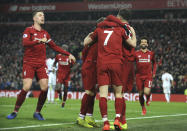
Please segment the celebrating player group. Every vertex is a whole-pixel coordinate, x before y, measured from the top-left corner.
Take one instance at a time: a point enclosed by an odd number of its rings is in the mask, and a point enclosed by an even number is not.
[[[80,110],[77,120],[77,124],[89,128],[98,127],[98,126],[93,117],[95,96],[98,88],[99,92],[99,105],[100,111],[104,124],[102,130],[107,131],[112,129],[121,130],[127,130],[126,113],[126,104],[123,95],[126,92],[131,92],[133,85],[135,76],[136,78],[136,84],[139,94],[139,101],[142,108],[142,115],[146,115],[146,110],[144,102],[144,93],[146,97],[146,105],[150,106],[150,100],[152,81],[156,72],[156,63],[154,53],[148,50],[148,40],[145,36],[140,39],[140,50],[135,50],[137,43],[136,34],[134,29],[128,22],[131,15],[130,11],[125,9],[120,9],[117,16],[109,15],[106,18],[102,17],[97,22],[96,28],[85,37],[84,42],[84,48],[82,52],[82,58],[83,62],[82,69],[82,80],[85,93],[82,99]],[[33,117],[38,120],[44,120],[44,119],[40,112],[45,102],[47,95],[48,87],[52,88],[54,94],[54,89],[57,81],[57,92],[61,95],[61,87],[64,83],[64,96],[62,106],[64,108],[67,95],[68,82],[70,81],[69,73],[70,75],[70,67],[75,63],[75,57],[65,50],[59,47],[54,43],[47,31],[43,30],[41,26],[45,20],[43,11],[37,11],[33,13],[33,19],[34,23],[33,26],[26,28],[23,34],[23,45],[24,49],[23,68],[23,88],[17,98],[14,110],[11,114],[6,117],[9,119],[14,119],[17,115],[19,110],[25,99],[27,93],[30,89],[35,75],[41,87],[41,92],[39,96],[36,110],[34,113]],[[109,123],[107,109],[108,88],[113,88],[115,99],[115,118],[113,124]],[[46,55],[46,45],[59,53],[55,59],[49,59],[47,63],[53,63],[48,68],[49,71],[47,76]],[[51,66],[56,67],[56,63],[58,63],[57,79],[54,84],[48,84],[48,74],[50,79],[50,73],[56,70]],[[61,67],[66,65],[67,68],[59,69]],[[135,70],[134,63],[136,63],[136,72]]]

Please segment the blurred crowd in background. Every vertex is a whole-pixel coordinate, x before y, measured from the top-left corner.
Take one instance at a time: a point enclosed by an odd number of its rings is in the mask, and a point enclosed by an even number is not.
[[[182,20],[172,21],[167,20],[163,21],[146,21],[142,20],[140,21],[134,21],[130,23],[135,29],[138,39],[143,36],[147,36],[149,39],[149,49],[155,52],[158,65],[156,76],[153,82],[152,92],[157,93],[162,93],[162,88],[161,75],[163,72],[163,70],[166,70],[174,76],[175,85],[171,92],[176,93],[183,93],[187,86],[187,46],[187,21]],[[0,25],[0,47],[0,89],[4,89],[8,90],[13,89],[22,89],[22,60],[23,56],[22,37],[22,33],[26,27],[31,25],[8,25]],[[85,36],[94,29],[95,25],[94,23],[76,23],[70,22],[72,23],[50,24],[46,24],[44,27],[49,33],[57,45],[61,46],[65,44],[69,46],[68,51],[75,55],[77,59],[77,63],[72,67],[71,78],[71,85],[69,90],[74,91],[83,91],[81,76],[81,67],[82,63],[81,56],[81,52],[83,48],[83,41]],[[40,88],[35,78],[31,90],[36,90]],[[47,56],[54,51],[50,50],[52,49],[47,48]],[[137,91],[134,83],[133,93]],[[139,49],[139,46],[136,48]]]

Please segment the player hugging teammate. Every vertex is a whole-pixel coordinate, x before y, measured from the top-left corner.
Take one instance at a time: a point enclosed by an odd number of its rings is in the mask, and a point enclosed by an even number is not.
[[[124,99],[122,96],[123,84],[124,86],[123,77],[123,63],[124,57],[123,47],[124,49],[123,42],[133,47],[136,47],[136,35],[134,29],[129,25],[127,20],[128,20],[130,16],[130,12],[127,10],[123,9],[118,12],[117,17],[111,15],[107,16],[105,20],[104,21],[97,24],[97,27],[94,32],[90,33],[85,39],[84,41],[84,45],[86,46],[93,43],[97,43],[98,54],[97,57],[97,82],[99,86],[99,91],[100,95],[99,104],[101,114],[104,123],[103,130],[110,130],[110,125],[108,119],[107,110],[107,106],[108,88],[109,86],[113,87],[114,91],[115,101],[115,107],[116,115],[115,119],[114,124],[115,129],[119,130],[124,127],[125,129],[126,127],[125,113],[121,113],[125,111],[124,109],[123,111],[124,103]],[[131,33],[129,36],[129,32]],[[124,119],[121,118],[124,117]]]

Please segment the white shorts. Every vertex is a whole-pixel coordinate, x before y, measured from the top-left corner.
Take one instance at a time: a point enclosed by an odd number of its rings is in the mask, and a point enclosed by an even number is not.
[[[56,74],[55,74],[51,72],[48,74],[48,86],[52,85],[56,85]]]

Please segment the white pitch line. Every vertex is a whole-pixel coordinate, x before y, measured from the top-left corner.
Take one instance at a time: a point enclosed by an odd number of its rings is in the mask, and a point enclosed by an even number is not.
[[[76,124],[74,123],[58,123],[56,124],[50,124],[36,125],[24,126],[20,127],[16,127],[4,128],[0,128],[0,130],[7,130],[20,129],[31,128],[44,127],[54,126],[63,125]]]
[[[21,129],[30,128],[45,127],[54,126],[63,125],[76,124],[72,122],[70,123],[64,123],[50,124],[36,125],[24,126],[20,127],[16,127],[4,128],[0,128],[0,130],[6,130]],[[187,114],[175,114],[173,115],[163,115],[157,116],[143,117],[128,118],[125,120],[134,120],[145,119],[160,118],[166,117],[181,116],[187,116]],[[96,122],[102,122],[102,120],[96,120]],[[114,120],[109,120],[112,121]]]

